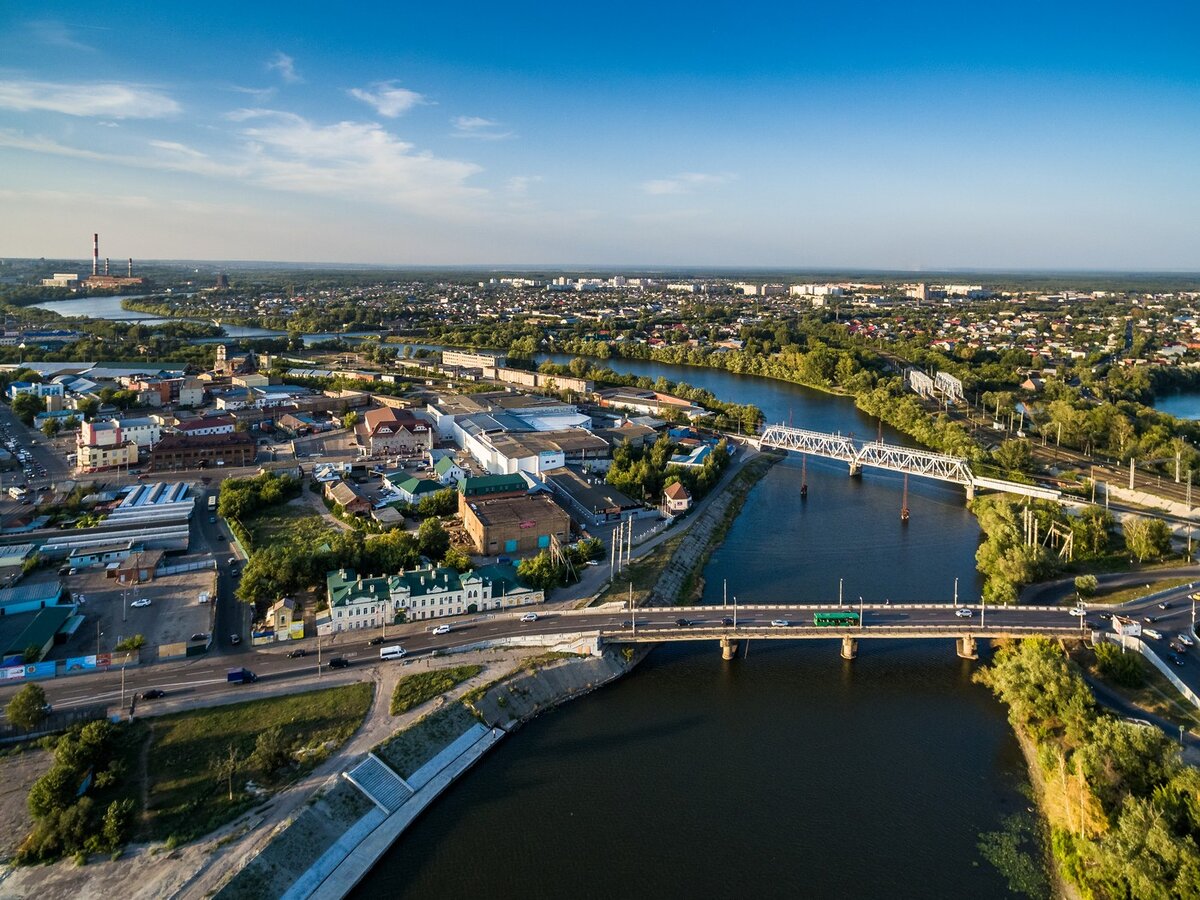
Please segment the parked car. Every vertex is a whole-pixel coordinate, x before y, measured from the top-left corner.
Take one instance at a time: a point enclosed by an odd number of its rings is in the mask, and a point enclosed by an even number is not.
[[[347,668],[350,664],[349,660],[344,657],[334,657],[328,661],[328,668],[335,669]]]
[[[167,694],[163,689],[149,689],[141,693],[141,699],[146,700],[150,700],[162,698]]]

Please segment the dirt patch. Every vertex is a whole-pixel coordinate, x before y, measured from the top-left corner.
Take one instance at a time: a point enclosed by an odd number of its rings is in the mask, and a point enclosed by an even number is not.
[[[33,826],[33,820],[28,811],[27,799],[30,788],[35,780],[47,772],[53,763],[53,752],[45,750],[33,749],[23,752],[15,753],[0,760],[0,860],[9,860]]]

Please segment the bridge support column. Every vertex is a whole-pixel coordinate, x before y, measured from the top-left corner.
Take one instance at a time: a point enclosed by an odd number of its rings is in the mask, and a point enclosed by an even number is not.
[[[975,487],[973,483],[967,483],[965,487],[966,493],[966,498],[968,502],[972,501],[975,497]]]
[[[849,463],[849,473],[850,477],[856,477],[861,476],[862,472],[861,464],[856,460],[851,460]]]
[[[842,640],[841,657],[846,660],[854,660],[857,655],[858,643],[857,639],[846,635]]]
[[[978,659],[977,645],[974,637],[970,635],[965,635],[958,639],[956,643],[956,648],[957,654],[960,658],[973,660]]]
[[[724,636],[720,642],[722,657],[723,660],[729,661],[735,658],[738,648],[738,643]]]

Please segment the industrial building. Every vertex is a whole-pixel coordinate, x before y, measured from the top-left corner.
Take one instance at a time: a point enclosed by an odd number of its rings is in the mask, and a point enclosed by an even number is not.
[[[150,470],[155,471],[184,470],[207,467],[213,465],[240,467],[252,465],[256,457],[256,443],[250,435],[242,432],[189,436],[168,433],[150,452]]]
[[[466,504],[463,516],[464,529],[473,542],[477,552],[485,555],[534,553],[550,547],[553,540],[566,544],[570,533],[570,516],[547,495],[538,495],[473,501]]]

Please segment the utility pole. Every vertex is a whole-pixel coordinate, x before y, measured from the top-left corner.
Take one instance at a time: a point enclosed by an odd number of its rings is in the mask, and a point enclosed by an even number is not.
[[[1135,483],[1134,485],[1135,471],[1135,459],[1131,455],[1129,463],[1129,489],[1134,491]]]
[[[844,580],[843,578],[839,578],[838,606],[841,607],[843,606],[843,584]]]
[[[958,585],[959,581],[958,577],[955,577],[954,582],[954,593],[953,604],[956,609],[958,606]]]

